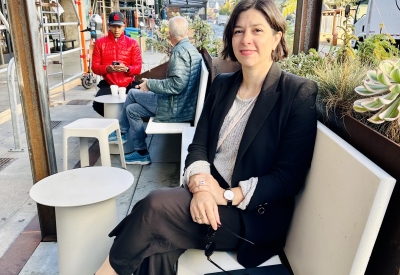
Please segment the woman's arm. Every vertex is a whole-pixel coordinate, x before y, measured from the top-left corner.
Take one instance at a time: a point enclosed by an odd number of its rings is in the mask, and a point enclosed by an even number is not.
[[[253,208],[263,203],[269,203],[297,195],[300,190],[303,186],[311,163],[313,153],[317,127],[316,126],[317,122],[316,113],[315,100],[318,88],[315,82],[307,80],[299,88],[293,100],[288,117],[280,138],[278,148],[275,154],[274,162],[268,174],[259,177],[256,188],[248,205],[248,208]]]

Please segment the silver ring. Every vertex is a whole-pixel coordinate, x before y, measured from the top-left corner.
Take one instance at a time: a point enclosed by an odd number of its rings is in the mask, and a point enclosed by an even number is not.
[[[199,183],[200,185],[204,185],[205,183],[205,181],[204,180],[200,180]]]

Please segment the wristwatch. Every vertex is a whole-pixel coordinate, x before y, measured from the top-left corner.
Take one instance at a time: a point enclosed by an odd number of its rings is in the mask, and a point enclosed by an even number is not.
[[[225,190],[223,194],[224,197],[227,201],[227,206],[230,207],[232,206],[232,202],[234,198],[234,192],[229,188],[225,189]]]
[[[130,70],[130,68],[128,66],[125,72],[128,73]]]

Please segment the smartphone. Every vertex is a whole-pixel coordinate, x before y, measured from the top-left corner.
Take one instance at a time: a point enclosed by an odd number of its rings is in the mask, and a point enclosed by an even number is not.
[[[119,65],[121,64],[117,61],[113,61],[112,64],[113,65]]]

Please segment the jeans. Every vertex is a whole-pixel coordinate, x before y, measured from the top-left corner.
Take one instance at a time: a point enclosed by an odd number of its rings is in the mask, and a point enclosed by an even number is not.
[[[122,133],[128,133],[128,137],[132,138],[134,150],[142,150],[147,149],[147,146],[145,140],[146,137],[142,119],[142,117],[150,117],[155,116],[157,108],[157,95],[152,92],[142,92],[137,89],[130,89],[127,96],[123,107],[121,116],[119,121],[120,125],[120,129]]]

